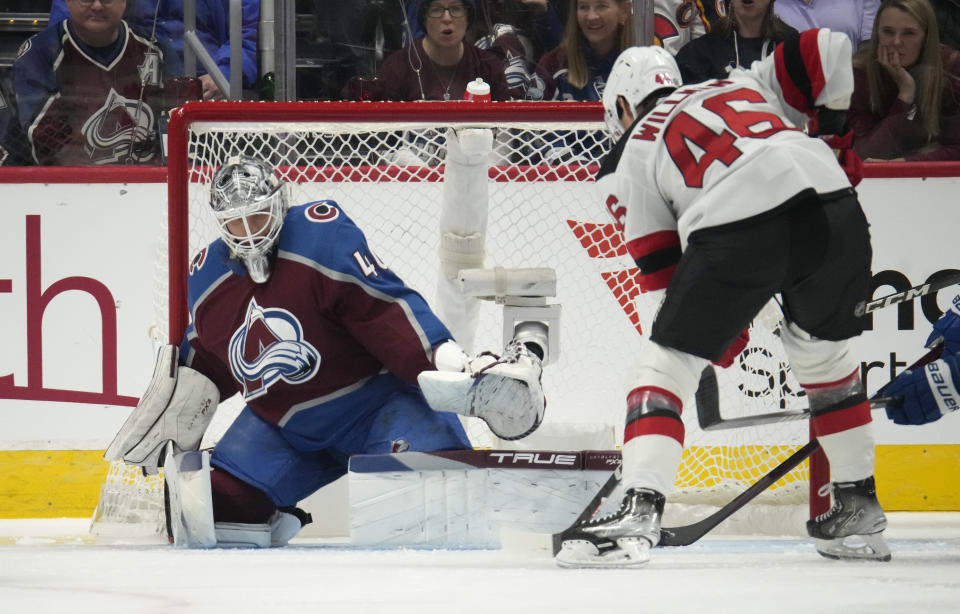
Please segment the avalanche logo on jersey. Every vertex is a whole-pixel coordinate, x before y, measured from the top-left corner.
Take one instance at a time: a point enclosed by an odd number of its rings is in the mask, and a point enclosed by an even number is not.
[[[331,222],[339,217],[339,211],[334,205],[334,201],[328,200],[323,200],[315,203],[306,208],[304,212],[306,219],[312,222],[322,223]]]
[[[85,121],[82,129],[87,153],[96,164],[110,164],[124,161],[128,159],[139,162],[146,162],[155,155],[152,147],[153,137],[154,113],[149,105],[142,101],[126,98],[112,88],[104,104]]]
[[[304,340],[301,324],[293,314],[282,308],[262,308],[251,298],[244,324],[232,336],[229,349],[230,366],[235,378],[243,383],[245,401],[265,395],[271,386],[281,380],[291,384],[299,384],[313,377],[319,369],[320,354],[312,345]]]

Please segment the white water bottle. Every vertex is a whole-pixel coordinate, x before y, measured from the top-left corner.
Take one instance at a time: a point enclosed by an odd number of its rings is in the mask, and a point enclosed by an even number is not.
[[[475,80],[468,82],[464,96],[464,100],[487,102],[491,101],[491,93],[490,86],[482,78],[478,77]]]

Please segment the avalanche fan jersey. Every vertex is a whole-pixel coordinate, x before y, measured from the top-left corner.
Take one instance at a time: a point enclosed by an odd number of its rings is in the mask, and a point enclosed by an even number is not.
[[[689,235],[698,230],[730,224],[771,211],[807,189],[826,194],[852,187],[830,148],[821,139],[808,137],[799,127],[806,122],[804,99],[796,85],[789,81],[781,47],[750,70],[733,71],[727,79],[680,86],[631,127],[604,162],[598,180],[608,209],[622,228],[629,255],[638,263],[672,247],[685,248]],[[852,93],[852,73],[848,43],[831,46],[845,37],[824,30],[818,50],[817,31],[811,30],[812,35],[801,39],[817,82],[812,85],[822,98],[817,105]],[[655,289],[660,280],[639,278],[643,287]],[[656,272],[658,266],[640,267]]]
[[[387,396],[407,383],[415,383],[417,374],[432,367],[432,348],[452,336],[418,293],[408,287],[369,250],[364,234],[333,201],[321,201],[290,208],[278,239],[278,248],[267,283],[253,283],[241,261],[230,258],[226,244],[220,238],[202,250],[191,263],[188,287],[192,321],[181,347],[181,361],[213,379],[225,399],[238,390],[251,410],[265,420],[310,438],[320,448],[328,445],[365,412],[379,408]],[[297,414],[310,411],[311,432],[297,432]]]
[[[73,37],[66,20],[42,31],[23,44],[12,67],[13,88],[16,94],[20,127],[28,139],[33,161],[41,165],[93,165],[159,162],[156,134],[156,112],[148,103],[151,95],[160,87],[162,59],[160,52],[146,40],[137,36],[123,23],[118,47],[119,53],[107,64],[94,57],[87,47]],[[141,79],[146,86],[141,99]]]

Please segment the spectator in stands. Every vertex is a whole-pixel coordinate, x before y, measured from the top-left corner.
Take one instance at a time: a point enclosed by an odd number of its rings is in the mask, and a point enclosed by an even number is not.
[[[782,22],[774,12],[774,0],[732,0],[729,6],[729,12],[706,34],[692,40],[681,48],[676,57],[684,83],[697,83],[705,80],[726,77],[730,70],[737,68],[749,68],[754,61],[760,60],[772,53],[778,44],[787,38],[800,35],[795,29]]]
[[[778,0],[774,3],[776,13],[784,22],[799,31],[815,28],[825,28],[846,34],[852,43],[854,50],[870,39],[875,18],[880,0],[845,0],[841,2],[822,0]]]
[[[960,52],[939,43],[938,27],[928,0],[884,0],[879,9],[869,44],[854,55],[855,88],[849,111],[849,124],[854,133],[854,148],[864,160],[960,160]]]
[[[544,100],[564,100],[597,101],[601,99],[607,76],[620,52],[633,44],[633,37],[630,0],[571,0],[563,39],[560,45],[543,56],[537,66],[537,72],[545,82]]]
[[[299,99],[364,99],[363,86],[378,74],[383,61],[390,55],[404,46],[404,15],[400,0],[353,0],[349,2],[331,2],[327,0],[310,0],[309,5],[313,16],[311,28],[302,33],[298,27],[297,44],[297,56],[314,58],[315,64],[297,68],[297,95]]]
[[[425,26],[425,35],[387,58],[380,70],[377,97],[384,100],[399,101],[428,100],[459,100],[463,98],[468,82],[481,78],[490,85],[492,100],[508,100],[510,95],[501,59],[492,53],[465,43],[466,28],[475,15],[474,0],[424,0],[417,4],[418,18]]]
[[[535,52],[538,60],[545,50],[553,49],[561,42],[567,12],[564,5],[557,7],[549,0],[481,0],[479,10],[482,15],[468,31],[467,42],[473,43],[481,37],[490,33],[498,18],[502,18],[503,22],[519,26],[532,22],[533,27],[522,27],[529,33],[534,32],[539,43]],[[414,40],[421,38],[425,35],[423,23],[418,14],[418,2],[413,2],[407,6],[407,21],[410,28],[410,34]]]
[[[149,39],[155,38],[168,61],[167,72],[171,75],[183,75],[184,17],[183,0],[131,0],[125,17],[131,28],[142,37]],[[228,81],[230,76],[229,0],[196,0],[196,35]],[[258,78],[258,33],[260,4],[258,0],[243,0],[242,15],[242,54],[243,88],[250,89],[256,86]],[[198,60],[195,68],[201,80],[204,100],[221,99],[226,97]],[[68,0],[53,0],[50,15],[50,25],[66,19]]]
[[[544,80],[536,75],[536,65],[545,50],[554,48],[561,40],[563,27],[558,15],[546,0],[490,0],[480,4],[480,17],[474,21],[467,35],[467,40],[473,40],[477,47],[488,50],[499,56],[504,63],[507,82],[513,98],[539,100],[543,98]]]
[[[164,66],[162,54],[146,40],[134,34],[122,19],[126,0],[68,0],[69,18],[49,26],[24,43],[11,69],[14,98],[0,118],[0,135],[19,135],[21,147],[12,147],[7,136],[7,151],[23,151],[16,161],[44,165],[98,165],[124,163],[158,163],[160,155],[156,128]]]

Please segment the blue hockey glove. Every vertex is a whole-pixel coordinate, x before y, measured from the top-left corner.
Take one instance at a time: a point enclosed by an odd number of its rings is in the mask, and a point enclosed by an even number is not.
[[[886,410],[887,416],[897,424],[921,425],[938,420],[944,415],[960,408],[960,385],[960,355],[949,353],[942,358],[919,368],[904,371],[883,390],[884,396],[898,398],[902,397],[902,404],[888,406]]]
[[[944,342],[946,351],[952,353],[960,352],[960,294],[953,298],[951,307],[946,312],[933,326],[933,329],[926,342],[925,347],[930,348],[936,345],[941,340]]]

